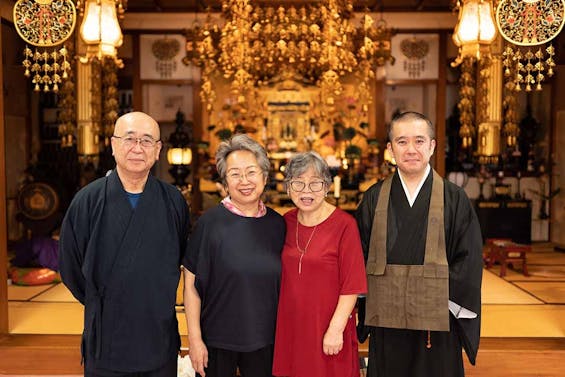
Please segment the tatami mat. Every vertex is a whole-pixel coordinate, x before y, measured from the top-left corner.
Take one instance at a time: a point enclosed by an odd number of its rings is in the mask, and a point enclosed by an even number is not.
[[[59,283],[50,289],[34,297],[31,301],[36,302],[77,302],[77,301],[63,283]]]
[[[8,306],[9,314],[9,325],[10,333],[19,334],[81,334],[83,327],[83,306],[79,303],[54,303],[32,302],[9,302]]]
[[[488,270],[484,270],[483,274],[482,287],[481,291],[482,295],[482,304],[542,304],[544,303],[533,296],[501,278]]]
[[[559,252],[532,252],[527,254],[527,261],[528,265],[565,265],[565,253]]]
[[[565,304],[565,282],[515,282],[514,284],[519,287],[528,291],[535,296],[542,300],[546,303],[555,304]]]
[[[565,306],[561,305],[482,305],[481,337],[565,337]]]
[[[70,334],[72,335],[81,334],[83,329],[83,306],[77,302],[73,303],[53,302],[9,302],[9,332],[13,334]],[[177,310],[177,319],[179,323],[179,331],[181,335],[187,335],[186,321],[184,312]]]
[[[8,301],[27,301],[47,290],[53,287],[51,284],[47,285],[29,286],[21,286],[12,284],[8,286]]]
[[[528,264],[528,268],[529,276],[524,276],[520,268],[517,271],[512,268],[507,268],[504,278],[505,280],[513,282],[522,281],[565,281],[565,265],[534,265]],[[490,271],[497,275],[500,273],[500,266],[493,266]]]
[[[498,277],[499,265],[484,271],[482,289],[482,337],[565,337],[565,305],[556,305],[551,303],[565,303],[565,274],[561,274],[563,266],[556,266],[554,262],[544,266],[531,266],[530,270],[533,274],[530,278],[525,277],[519,272],[508,269],[506,279]],[[81,334],[83,325],[83,308],[72,296],[63,284],[52,286],[21,287],[15,286],[9,287],[9,323],[10,333],[17,334]],[[181,305],[177,309],[177,317],[181,335],[187,334],[185,317]],[[542,257],[538,260],[552,261],[551,257],[561,258],[561,253],[531,252]],[[182,283],[177,292],[177,299],[181,299]],[[539,280],[542,273],[546,273],[548,281]]]

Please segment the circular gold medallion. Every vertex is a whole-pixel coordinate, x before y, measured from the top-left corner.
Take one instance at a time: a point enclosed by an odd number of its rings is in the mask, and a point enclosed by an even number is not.
[[[42,220],[47,218],[57,211],[59,207],[59,197],[53,187],[45,183],[39,182],[33,182],[23,186],[20,190],[18,196],[18,205],[21,213],[26,217],[33,220]]]

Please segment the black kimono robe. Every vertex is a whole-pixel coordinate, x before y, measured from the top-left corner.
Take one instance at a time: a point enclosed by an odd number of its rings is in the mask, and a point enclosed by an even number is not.
[[[134,210],[131,205],[117,173],[113,171],[109,176],[98,179],[81,190],[74,198],[63,221],[59,247],[59,263],[62,280],[72,293],[84,306],[84,323],[82,353],[87,368],[99,368],[122,372],[130,372],[154,370],[175,358],[180,347],[180,340],[175,310],[176,291],[180,276],[180,265],[186,245],[189,229],[189,213],[187,205],[178,188],[150,176]]]
[[[427,331],[374,327],[364,326],[364,302],[360,300],[358,336],[362,342],[370,333],[369,372],[368,377],[435,376],[433,377],[447,376],[451,377],[464,375],[461,348],[464,348],[471,363],[474,364],[478,348],[480,333],[481,290],[482,270],[482,238],[477,217],[467,196],[461,188],[444,179],[444,211],[447,260],[449,267],[449,300],[477,314],[475,319],[456,319],[450,312],[450,332],[431,332],[431,348],[427,350]],[[427,226],[427,219],[432,187],[432,173],[431,171],[411,208],[397,173],[393,178],[388,210],[387,239],[387,263],[408,265],[423,264],[425,249]],[[374,215],[382,182],[378,182],[366,191],[356,213],[364,253],[367,260]]]

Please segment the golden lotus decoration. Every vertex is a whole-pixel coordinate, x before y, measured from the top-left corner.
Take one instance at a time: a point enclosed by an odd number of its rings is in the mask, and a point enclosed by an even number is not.
[[[14,22],[17,33],[28,44],[34,46],[33,50],[27,45],[24,50],[24,58],[25,76],[32,77],[32,81],[35,85],[34,90],[39,91],[42,87],[45,92],[50,90],[57,91],[63,79],[67,78],[70,67],[68,60],[68,52],[63,44],[73,33],[76,22],[76,8],[71,0],[18,0],[13,9]]]
[[[390,40],[393,33],[382,19],[376,23],[367,12],[356,27],[352,21],[354,17],[352,2],[348,0],[326,0],[296,5],[263,6],[247,0],[224,0],[222,4],[224,24],[221,28],[211,21],[209,14],[201,27],[197,22],[192,28],[185,31],[186,43],[186,55],[182,62],[186,64],[194,64],[202,68],[202,85],[201,96],[210,112],[216,95],[212,77],[218,69],[231,83],[234,98],[240,103],[245,103],[257,87],[276,82],[281,72],[285,72],[304,84],[318,84],[322,89],[322,103],[332,104],[342,90],[340,78],[359,69],[364,71],[363,78],[374,76],[375,68],[395,59],[391,56]]]
[[[496,25],[503,38],[509,43],[504,52],[503,64],[505,68],[505,75],[508,81],[513,83],[514,90],[519,91],[524,87],[526,91],[531,91],[533,86],[537,90],[542,90],[542,83],[546,76],[551,77],[554,73],[555,62],[553,58],[556,51],[550,42],[561,32],[565,22],[565,0],[526,0],[520,1],[500,0],[496,12]]]

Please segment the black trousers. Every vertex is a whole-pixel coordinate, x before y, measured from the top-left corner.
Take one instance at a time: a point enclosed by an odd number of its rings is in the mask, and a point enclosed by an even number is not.
[[[241,377],[272,377],[272,368],[274,345],[269,346],[250,352],[240,352],[208,347],[208,368],[205,368],[206,377],[235,377],[238,369]],[[201,377],[197,372],[196,377]]]
[[[163,366],[157,369],[149,371],[128,373],[120,372],[98,368],[91,368],[86,365],[85,366],[84,376],[87,377],[177,377],[177,355],[174,356],[176,357]]]

